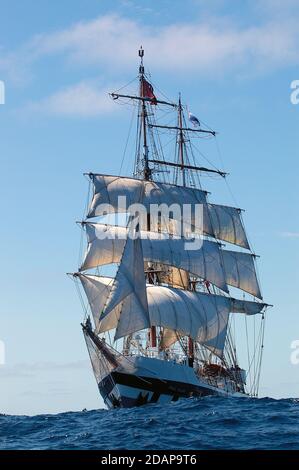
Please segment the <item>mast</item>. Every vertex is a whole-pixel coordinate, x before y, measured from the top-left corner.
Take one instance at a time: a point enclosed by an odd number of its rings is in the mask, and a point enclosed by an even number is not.
[[[186,185],[186,179],[185,168],[186,168],[184,160],[184,143],[185,143],[183,127],[183,110],[181,100],[181,93],[179,93],[178,112],[178,132],[179,140],[178,138],[179,152],[179,161],[181,165],[182,179],[182,186],[185,187]],[[191,337],[189,335],[188,338],[187,350],[188,358],[188,363],[190,367],[193,367],[194,361],[194,343]],[[195,285],[192,285],[194,292],[196,289]],[[189,286],[190,284],[190,276],[188,275]]]
[[[186,184],[185,174],[184,155],[184,141],[185,143],[183,130],[182,113],[181,94],[179,94],[178,114],[179,134],[179,142],[178,140],[179,146],[179,160],[181,164],[182,176],[182,184],[185,188]]]
[[[151,171],[149,167],[148,153],[147,134],[147,114],[146,103],[143,99],[141,102],[141,120],[143,140],[143,159],[144,163],[143,174],[145,180],[149,180],[151,175]],[[141,45],[139,51],[140,63],[139,70],[140,92],[140,98],[144,98],[144,67],[143,63],[144,51]]]
[[[141,119],[143,142],[143,157],[144,165],[143,172],[144,180],[148,181],[151,175],[151,171],[149,167],[148,151],[147,136],[147,114],[146,103],[143,99],[141,102]],[[140,91],[140,98],[144,98],[144,67],[143,63],[144,51],[141,45],[139,50],[140,64],[139,69]],[[151,347],[157,347],[157,340],[156,327],[151,325],[149,332],[149,336]],[[151,225],[150,214],[148,214],[147,219],[147,230],[150,231],[151,229]],[[148,275],[148,282],[153,283],[152,276]]]

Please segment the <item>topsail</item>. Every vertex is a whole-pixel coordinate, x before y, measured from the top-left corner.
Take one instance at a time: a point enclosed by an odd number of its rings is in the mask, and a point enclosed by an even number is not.
[[[180,221],[184,224],[184,207],[187,212],[188,205],[193,208],[198,205],[203,205],[203,213],[199,220],[191,213],[192,218],[185,221],[190,226],[190,230],[249,249],[249,245],[241,218],[241,211],[237,208],[207,203],[207,192],[198,189],[151,181],[145,181],[132,178],[89,174],[94,187],[94,194],[88,211],[87,218],[91,218],[111,213],[125,213],[130,212],[134,214],[139,211],[138,204],[142,204],[148,212],[149,208],[156,209],[160,206],[169,208],[170,216],[174,205],[179,207]],[[154,217],[151,223],[151,230],[157,230],[159,221]],[[141,227],[145,228],[146,221],[141,220]]]

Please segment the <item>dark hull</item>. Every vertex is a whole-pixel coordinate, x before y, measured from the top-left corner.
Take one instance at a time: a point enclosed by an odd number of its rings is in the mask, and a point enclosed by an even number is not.
[[[161,379],[145,376],[138,376],[121,372],[114,371],[102,380],[99,384],[99,390],[108,408],[127,407],[139,406],[151,403],[165,403],[178,400],[179,398],[196,397],[201,397],[209,395],[215,395],[219,394],[217,390],[204,386],[170,380]]]

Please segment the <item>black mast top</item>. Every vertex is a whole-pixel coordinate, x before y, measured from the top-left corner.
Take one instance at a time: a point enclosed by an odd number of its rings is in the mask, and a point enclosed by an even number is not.
[[[144,51],[142,47],[143,46],[141,46],[138,52],[138,54],[140,58],[139,74],[142,75],[144,75],[144,68],[143,63]]]

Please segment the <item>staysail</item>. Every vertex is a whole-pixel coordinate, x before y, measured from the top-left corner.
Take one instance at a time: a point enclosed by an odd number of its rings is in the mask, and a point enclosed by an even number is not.
[[[140,239],[136,234],[136,230],[130,229],[129,235],[126,241],[121,260],[118,270],[113,282],[109,296],[102,314],[104,320],[110,313],[114,314],[115,308],[119,309],[119,305],[121,305],[121,312],[129,311],[130,315],[119,315],[115,336],[116,339],[150,326],[146,290],[146,284],[144,270],[144,265],[142,247]]]

